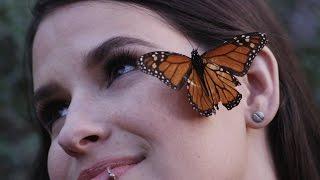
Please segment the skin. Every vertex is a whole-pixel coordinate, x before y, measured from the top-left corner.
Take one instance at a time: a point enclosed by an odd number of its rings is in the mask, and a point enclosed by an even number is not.
[[[186,87],[179,91],[172,90],[156,78],[138,71],[131,71],[119,77],[112,82],[111,86],[107,88],[105,80],[100,75],[104,73],[98,68],[87,70],[84,66],[84,55],[107,39],[121,35],[138,38],[152,43],[155,47],[137,46],[133,45],[127,48],[133,48],[143,54],[151,51],[162,50],[173,51],[190,56],[191,48],[190,44],[185,37],[153,12],[140,7],[112,2],[80,2],[56,10],[45,18],[40,25],[36,35],[33,50],[33,63],[34,87],[35,91],[42,86],[54,81],[64,88],[56,92],[57,97],[71,100],[66,116],[57,120],[53,127],[52,142],[48,158],[48,169],[51,180],[76,179],[81,171],[106,158],[113,156],[136,155],[142,152],[147,158],[120,178],[124,179],[154,180],[198,179],[208,180],[217,179],[275,179],[272,160],[265,135],[265,130],[277,111],[279,103],[279,91],[277,63],[271,51],[266,47],[255,60],[247,76],[238,79],[243,85],[237,88],[243,96],[241,103],[230,111],[221,106],[217,114],[207,118],[199,116],[197,112],[193,111],[186,98]],[[251,114],[259,110],[265,113],[265,121],[259,125],[251,121]],[[204,52],[204,48],[199,48],[200,53]],[[94,140],[87,137],[99,137]]]

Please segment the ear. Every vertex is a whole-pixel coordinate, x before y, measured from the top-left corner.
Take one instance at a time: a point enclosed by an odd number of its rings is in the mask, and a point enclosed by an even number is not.
[[[247,77],[247,88],[248,96],[245,111],[245,117],[247,126],[253,128],[262,128],[268,125],[272,120],[276,114],[279,107],[279,80],[278,65],[276,59],[271,51],[268,47],[264,47],[255,59],[252,64],[248,72]],[[259,123],[254,122],[252,118],[253,113],[261,111],[264,115],[264,120]]]

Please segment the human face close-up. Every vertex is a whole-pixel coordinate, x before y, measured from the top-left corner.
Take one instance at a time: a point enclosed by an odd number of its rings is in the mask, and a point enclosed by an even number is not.
[[[204,180],[221,179],[242,179],[247,173],[249,165],[248,158],[248,129],[246,125],[246,109],[247,93],[241,85],[237,89],[243,96],[241,103],[230,111],[221,106],[215,115],[208,117],[203,117],[193,110],[187,100],[187,91],[185,87],[178,91],[172,90],[158,79],[133,68],[136,59],[148,52],[161,50],[176,52],[190,56],[193,47],[199,46],[199,52],[203,53],[206,49],[195,43],[191,45],[186,37],[155,13],[144,8],[122,3],[108,2],[80,2],[60,8],[51,13],[42,21],[36,34],[33,49],[33,70],[34,92],[41,92],[37,105],[40,119],[50,133],[52,141],[48,157],[48,168],[50,179],[59,180],[68,179],[104,179],[108,177],[106,164],[109,160],[121,158],[129,161],[134,160],[133,164],[114,167],[113,171],[122,180],[148,180],[153,179],[157,180],[200,179]],[[238,78],[241,83],[244,79]],[[256,144],[258,149],[261,144]]]

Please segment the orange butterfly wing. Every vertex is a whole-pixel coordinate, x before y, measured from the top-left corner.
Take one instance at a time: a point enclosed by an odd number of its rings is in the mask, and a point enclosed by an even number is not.
[[[188,98],[190,102],[194,109],[200,113],[200,115],[209,116],[216,113],[216,109],[219,109],[218,105],[220,101],[228,110],[229,110],[236,106],[240,103],[242,96],[235,88],[236,86],[240,85],[239,81],[234,77],[230,74],[224,71],[222,71],[217,67],[212,67],[211,65],[207,64],[205,68],[203,76],[205,84],[201,83],[200,77],[195,70],[193,70],[188,81],[188,86],[187,84],[188,92]],[[205,93],[205,85],[208,90],[209,94]]]
[[[214,49],[206,52],[201,57],[204,64],[204,71],[203,75],[200,75],[193,71],[189,79],[187,87],[189,91],[188,96],[190,103],[201,115],[209,116],[217,110],[220,102],[229,110],[238,105],[243,96],[235,89],[241,83],[233,75],[244,76],[248,72],[253,60],[267,42],[266,35],[262,33],[249,33],[243,35],[237,36]],[[201,83],[200,76],[202,76],[205,84]],[[209,94],[204,93],[206,88],[209,92]]]
[[[235,87],[240,85],[240,83],[236,78],[226,71],[222,70],[223,69],[218,69],[210,64],[206,64],[205,70],[204,77],[206,84],[209,88],[210,93],[214,98],[215,106],[218,110],[218,103],[220,102],[229,110],[236,106],[240,103],[242,96],[235,88]]]
[[[161,51],[155,51],[157,52],[152,52],[145,54],[141,56],[140,60],[137,61],[137,65],[139,69],[141,69],[144,73],[152,75],[156,77],[169,86],[173,89],[181,89],[186,82],[189,76],[191,69],[191,60],[189,57],[177,53]]]
[[[200,115],[209,116],[213,114],[211,113],[215,113],[215,109],[214,107],[217,103],[213,96],[207,95],[204,90],[204,86],[199,76],[195,70],[193,69],[187,82],[188,95],[188,99],[190,103],[193,107],[193,109],[200,113]]]
[[[206,52],[201,56],[205,63],[211,63],[217,65],[233,75],[240,76],[244,76],[249,69],[253,60],[256,56],[261,50],[267,42],[266,35],[263,33],[247,33],[249,34],[240,35],[235,37],[231,40],[227,41],[223,44],[218,47]]]

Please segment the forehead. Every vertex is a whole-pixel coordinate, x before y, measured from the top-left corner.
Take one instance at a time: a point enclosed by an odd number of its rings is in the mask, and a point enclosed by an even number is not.
[[[90,2],[80,2],[57,9],[46,17],[41,23],[35,37],[33,49],[33,67],[34,83],[35,89],[53,77],[48,75],[52,71],[57,71],[62,65],[66,73],[68,70],[65,65],[69,63],[72,72],[80,64],[82,55],[108,39],[117,36],[127,36],[142,39],[153,43],[159,47],[166,50],[170,50],[182,53],[190,53],[190,46],[185,37],[180,33],[170,26],[156,14],[144,8],[135,6],[131,4],[126,4],[114,2]],[[61,72],[53,72],[56,78],[68,75]],[[185,43],[185,47],[181,46]]]

